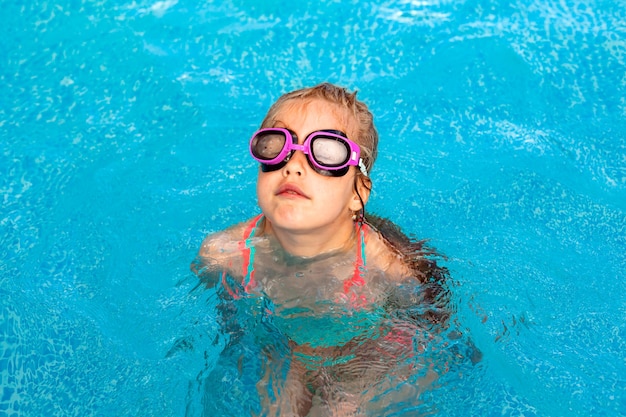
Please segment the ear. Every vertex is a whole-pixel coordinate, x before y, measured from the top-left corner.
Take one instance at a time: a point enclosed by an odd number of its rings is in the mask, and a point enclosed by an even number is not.
[[[353,192],[353,195],[349,207],[352,212],[356,212],[362,209],[364,204],[366,204],[369,198],[372,187],[371,179],[362,175],[357,176]]]

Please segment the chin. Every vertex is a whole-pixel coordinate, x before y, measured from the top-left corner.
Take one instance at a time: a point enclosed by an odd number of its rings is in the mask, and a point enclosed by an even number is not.
[[[295,231],[303,229],[308,225],[306,218],[302,217],[293,216],[288,218],[282,217],[275,218],[275,219],[272,223],[274,227],[286,230],[290,230]]]
[[[299,212],[295,212],[292,210],[275,213],[269,216],[266,216],[270,221],[274,227],[286,230],[295,231],[309,229],[311,226],[312,215],[310,214]]]

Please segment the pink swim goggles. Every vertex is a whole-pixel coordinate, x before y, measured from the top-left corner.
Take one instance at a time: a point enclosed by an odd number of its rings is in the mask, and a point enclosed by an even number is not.
[[[309,134],[302,145],[298,145],[298,139],[295,133],[287,129],[281,128],[266,128],[256,131],[250,141],[250,152],[253,158],[260,162],[262,171],[267,172],[276,170],[285,166],[295,151],[302,151],[307,157],[309,165],[318,173],[322,175],[338,177],[344,176],[348,171],[350,166],[358,166],[364,175],[368,176],[367,170],[360,156],[360,149],[358,145],[348,139],[344,133],[336,130],[320,130]]]

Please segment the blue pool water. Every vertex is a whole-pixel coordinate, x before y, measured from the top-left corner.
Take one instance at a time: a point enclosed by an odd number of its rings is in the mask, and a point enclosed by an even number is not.
[[[280,93],[326,80],[357,89],[374,112],[381,137],[380,156],[373,173],[374,191],[369,210],[394,219],[406,232],[429,241],[446,255],[457,325],[483,353],[482,362],[445,376],[415,403],[389,415],[488,416],[626,416],[626,6],[625,1],[557,0],[500,2],[492,0],[310,1],[97,1],[23,2],[5,0],[0,3],[0,240],[0,416],[173,416],[209,414],[208,404],[221,404],[223,415],[245,415],[241,405],[255,397],[254,384],[224,382],[207,388],[201,381],[220,355],[214,296],[195,290],[189,267],[204,235],[255,215],[255,164],[247,155],[246,140]],[[197,341],[192,350],[168,354],[178,339],[191,336]]]

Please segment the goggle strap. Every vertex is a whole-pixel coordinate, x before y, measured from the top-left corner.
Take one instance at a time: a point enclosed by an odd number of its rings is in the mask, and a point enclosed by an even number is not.
[[[358,166],[362,174],[366,177],[369,177],[367,169],[364,163],[362,158],[359,158],[359,161]]]

